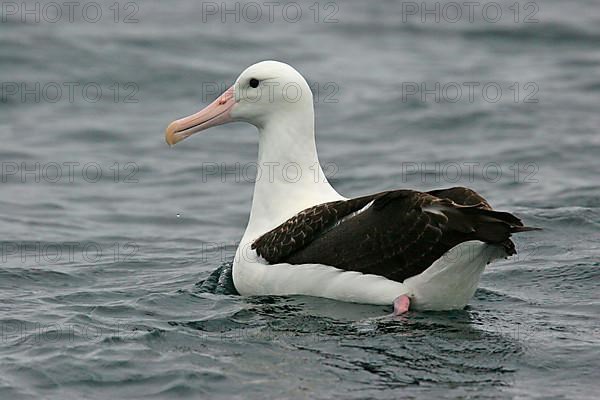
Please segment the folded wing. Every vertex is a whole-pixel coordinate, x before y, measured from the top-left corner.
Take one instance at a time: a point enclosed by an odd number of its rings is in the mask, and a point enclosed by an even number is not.
[[[333,266],[341,269],[379,275],[401,282],[410,277],[419,274],[456,245],[469,240],[477,240],[504,247],[508,256],[515,253],[514,245],[509,238],[512,233],[534,229],[524,227],[521,221],[512,214],[492,210],[488,202],[475,192],[467,188],[458,187],[428,192],[405,190],[388,191],[347,200],[325,203],[306,209],[257,239],[251,247],[270,264],[283,263],[298,264],[315,263]]]

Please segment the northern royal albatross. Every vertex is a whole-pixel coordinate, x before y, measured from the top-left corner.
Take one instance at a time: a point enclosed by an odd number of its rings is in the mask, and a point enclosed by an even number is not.
[[[348,199],[338,194],[328,182],[318,160],[315,142],[313,98],[311,90],[302,75],[289,65],[274,61],[264,61],[248,67],[220,97],[198,113],[172,122],[166,130],[166,143],[173,145],[196,132],[232,121],[245,121],[257,127],[259,134],[258,164],[265,170],[293,165],[292,179],[281,173],[265,174],[256,180],[249,222],[236,253],[233,266],[233,282],[241,295],[310,295],[352,302],[393,305],[395,315],[410,309],[445,310],[463,308],[475,292],[483,269],[491,260],[516,254],[510,234],[530,230],[513,214],[493,210],[487,201],[474,191],[461,187],[424,192],[409,190],[394,190]],[[291,86],[301,95],[290,95]]]

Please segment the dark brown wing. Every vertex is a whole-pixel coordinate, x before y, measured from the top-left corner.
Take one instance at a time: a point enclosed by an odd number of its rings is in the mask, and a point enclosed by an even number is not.
[[[324,203],[304,210],[277,227],[261,236],[253,243],[252,248],[257,250],[258,254],[271,263],[282,262],[293,253],[305,247],[343,219],[360,210],[372,200],[372,195],[348,200]]]
[[[464,187],[453,187],[446,189],[440,189],[426,192],[437,197],[450,200],[460,205],[478,205],[489,210],[493,210],[488,201],[476,192],[471,189]],[[516,254],[516,248],[513,241],[509,238],[501,243],[506,251],[507,255],[512,255]]]
[[[476,192],[471,189],[464,187],[454,187],[446,189],[440,189],[427,192],[427,193],[439,198],[447,199],[452,201],[460,205],[480,205],[484,208],[492,210],[491,205],[480,195]]]
[[[344,201],[325,203],[305,210],[259,238],[253,243],[252,248],[271,264],[284,262],[294,264],[317,263],[354,271],[379,275],[398,281],[402,281],[423,271],[454,246],[468,240],[477,240],[502,245],[509,237],[512,232],[523,230],[521,221],[510,214],[491,210],[486,202],[478,195],[470,201],[481,200],[472,205],[460,205],[451,200],[451,196],[457,197],[461,192],[454,187],[442,198],[426,193],[408,190],[390,191]]]

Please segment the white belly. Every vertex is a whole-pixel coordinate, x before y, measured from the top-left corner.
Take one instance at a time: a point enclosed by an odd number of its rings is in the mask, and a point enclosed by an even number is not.
[[[381,304],[390,305],[397,296],[407,293],[407,287],[402,283],[393,281],[381,276],[343,270],[330,266],[319,264],[307,264],[293,265],[284,263],[269,265],[257,256],[255,251],[245,251],[239,246],[233,266],[233,281],[238,292],[243,295],[292,295],[296,294],[323,297],[343,301],[370,304]]]
[[[233,265],[233,281],[238,292],[243,295],[290,295],[299,294],[330,298],[336,300],[372,304],[380,304],[391,305],[396,297],[405,294],[411,296],[411,309],[424,310],[447,310],[464,308],[472,297],[478,285],[480,277],[487,263],[505,255],[503,249],[477,241],[469,241],[456,246],[435,262],[424,272],[401,283],[379,276],[341,270],[330,266],[315,264],[292,265],[288,264],[268,265],[247,246],[239,246]]]
[[[461,309],[465,307],[474,294],[478,286],[481,275],[486,265],[491,261],[506,255],[502,247],[490,245],[479,241],[468,241],[456,246],[435,262],[426,270],[420,274],[403,281],[412,294],[411,309],[424,310],[440,310]]]

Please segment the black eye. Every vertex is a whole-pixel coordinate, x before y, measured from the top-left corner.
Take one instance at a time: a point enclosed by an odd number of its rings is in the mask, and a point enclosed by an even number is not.
[[[257,88],[259,84],[259,80],[255,79],[256,78],[251,78],[249,82],[250,87],[255,88]]]

